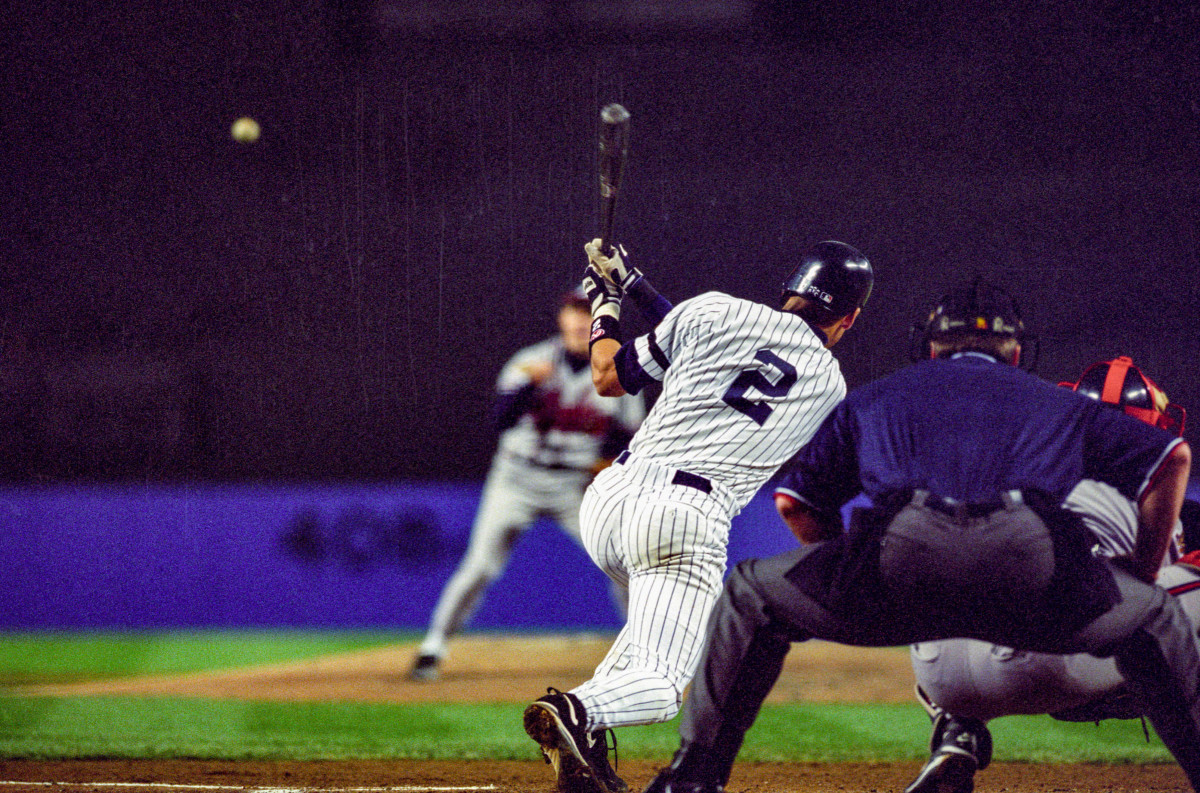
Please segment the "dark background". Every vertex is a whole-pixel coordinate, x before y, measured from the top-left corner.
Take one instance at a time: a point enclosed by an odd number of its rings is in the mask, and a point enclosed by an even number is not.
[[[616,234],[665,294],[677,301],[710,288],[771,301],[796,249],[818,239],[839,238],[860,247],[877,267],[876,291],[859,325],[836,350],[852,387],[906,362],[909,328],[945,290],[979,274],[1012,291],[1041,340],[1040,375],[1073,380],[1092,361],[1127,353],[1200,420],[1197,215],[1200,11],[1194,3],[856,3],[652,0],[642,2],[214,0],[196,4],[19,0],[4,35],[3,257],[0,266],[0,472],[7,481],[479,478],[495,441],[486,416],[496,372],[512,351],[551,332],[556,297],[575,284],[597,224],[596,138],[600,106],[618,100],[632,112],[632,143]],[[228,127],[241,114],[257,118],[264,134],[253,146],[231,141]]]

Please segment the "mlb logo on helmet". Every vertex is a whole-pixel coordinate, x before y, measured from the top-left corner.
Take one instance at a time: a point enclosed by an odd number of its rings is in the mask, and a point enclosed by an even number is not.
[[[816,298],[826,305],[831,303],[833,298],[831,294],[822,290],[815,286],[810,284],[805,290],[805,294]]]

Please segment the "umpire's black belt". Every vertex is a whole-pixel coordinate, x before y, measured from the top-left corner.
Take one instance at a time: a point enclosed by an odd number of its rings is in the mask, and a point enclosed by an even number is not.
[[[707,494],[712,492],[712,485],[709,479],[702,476],[681,470],[675,470],[671,479],[671,483],[675,485],[687,486]],[[623,464],[630,458],[630,452],[627,450],[621,452],[615,460],[615,464]]]
[[[946,498],[918,489],[914,494],[912,503],[917,506],[924,506],[959,520],[984,517],[1000,510],[1023,503],[1024,499],[1020,490],[1005,491],[999,498],[981,502],[963,502],[950,498]]]

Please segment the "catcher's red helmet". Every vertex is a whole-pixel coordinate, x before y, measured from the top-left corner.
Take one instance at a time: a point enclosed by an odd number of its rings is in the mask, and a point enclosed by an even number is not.
[[[1120,407],[1124,412],[1149,424],[1182,435],[1186,418],[1186,411],[1181,406],[1169,402],[1165,393],[1126,356],[1121,356],[1110,361],[1100,361],[1089,366],[1076,383],[1064,382],[1059,384],[1091,398]]]

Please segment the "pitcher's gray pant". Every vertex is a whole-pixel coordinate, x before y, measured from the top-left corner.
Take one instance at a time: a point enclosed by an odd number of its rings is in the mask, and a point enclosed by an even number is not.
[[[816,546],[810,546],[774,557],[743,562],[734,569],[710,619],[707,646],[683,709],[680,731],[682,743],[672,764],[677,778],[726,784],[737,753],[764,700],[777,680],[791,643],[814,638],[861,646],[899,646],[962,634],[962,622],[949,629],[941,616],[905,613],[902,623],[871,609],[845,616],[832,614],[786,577]],[[1063,634],[1060,649],[1046,645],[1022,648],[1053,652],[1086,652],[1115,658],[1118,668],[1142,703],[1152,726],[1184,770],[1193,788],[1200,791],[1200,657],[1191,634],[1192,626],[1176,601],[1160,588],[1148,585],[1111,565],[1121,598],[1119,603],[1078,631]],[[1002,626],[977,624],[972,637],[1012,645],[1014,636]]]

